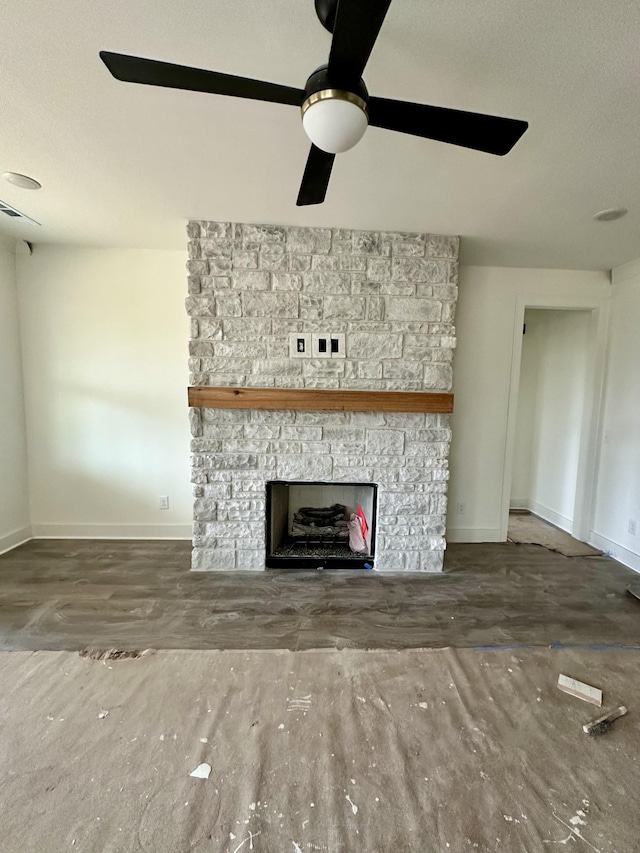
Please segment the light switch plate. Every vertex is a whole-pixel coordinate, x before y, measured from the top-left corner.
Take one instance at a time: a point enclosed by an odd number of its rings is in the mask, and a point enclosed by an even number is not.
[[[291,358],[310,358],[312,355],[311,335],[308,333],[297,333],[290,333],[289,340],[289,352]]]
[[[330,334],[314,333],[312,336],[312,345],[311,349],[313,358],[331,358],[330,339]]]

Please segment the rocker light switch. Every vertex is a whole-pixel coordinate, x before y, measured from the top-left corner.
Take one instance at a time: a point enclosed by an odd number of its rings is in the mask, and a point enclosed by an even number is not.
[[[290,357],[295,358],[310,358],[312,354],[311,349],[311,335],[307,333],[297,333],[290,333],[289,342],[289,347]]]
[[[312,356],[315,358],[331,358],[332,354],[331,352],[330,335],[326,334],[312,334]]]
[[[330,350],[332,358],[345,358],[345,334],[342,333],[330,335]]]

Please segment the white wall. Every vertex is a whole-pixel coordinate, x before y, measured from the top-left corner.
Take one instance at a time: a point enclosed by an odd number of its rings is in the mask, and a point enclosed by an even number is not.
[[[604,272],[524,269],[462,266],[460,272],[460,290],[456,318],[458,345],[454,360],[455,409],[452,422],[453,436],[450,462],[451,472],[447,534],[448,541],[501,541],[508,508],[510,471],[505,469],[507,450],[514,437],[509,431],[511,422],[515,425],[516,400],[511,393],[511,372],[515,344],[520,340],[525,307],[583,308],[606,303],[611,293],[609,275]],[[461,515],[457,511],[457,503],[463,503],[465,512]],[[516,365],[519,371],[519,350]]]
[[[594,544],[640,572],[640,260],[614,269],[606,388],[594,529]],[[629,520],[636,522],[636,536],[629,532]]]
[[[587,372],[590,320],[588,312],[527,309],[525,313],[526,333],[523,338],[511,494],[511,505],[522,504],[535,513],[571,533],[573,524]]]
[[[188,331],[184,304],[186,255],[181,252],[36,247],[33,257],[17,257],[27,420],[32,518],[36,535],[93,536],[190,536],[192,512],[186,396]],[[449,541],[500,541],[509,408],[518,404],[510,395],[512,354],[524,306],[581,307],[580,302],[605,302],[614,293],[605,414],[605,442],[601,449],[594,538],[606,551],[615,548],[625,562],[637,555],[640,538],[627,533],[628,520],[634,513],[640,530],[640,352],[637,328],[640,311],[640,262],[616,271],[613,289],[605,272],[461,267],[457,317],[458,343],[454,367],[454,406],[448,532]],[[12,254],[0,251],[0,350],[1,426],[0,535],[29,526],[27,494],[24,484],[26,465],[20,407],[18,341]],[[158,511],[155,501],[160,494],[170,495],[171,510]],[[466,512],[457,515],[456,503],[463,502]],[[10,393],[17,405],[3,405]]]
[[[17,258],[26,406],[32,524],[35,536],[190,537],[192,508],[189,468],[189,439],[187,399],[187,319],[184,306],[186,290],[185,252],[35,246],[33,256]],[[170,509],[162,512],[157,506],[158,495],[170,495]]]
[[[15,266],[15,257],[8,244],[0,241],[0,554],[30,537],[30,525],[27,474],[27,462],[23,389]]]

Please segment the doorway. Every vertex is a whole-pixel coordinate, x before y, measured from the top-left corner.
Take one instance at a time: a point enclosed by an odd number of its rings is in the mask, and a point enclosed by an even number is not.
[[[600,404],[601,400],[606,332],[606,308],[602,305],[528,305],[520,303],[516,312],[506,447],[502,510],[502,536],[506,541],[510,511],[528,511],[583,542],[587,542],[591,533],[596,475]]]
[[[526,510],[573,535],[579,458],[583,421],[588,359],[590,317],[588,311],[573,311],[526,309],[524,321],[509,511]]]

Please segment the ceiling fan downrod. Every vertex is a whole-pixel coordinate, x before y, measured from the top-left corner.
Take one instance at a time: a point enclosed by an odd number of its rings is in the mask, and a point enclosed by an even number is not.
[[[315,0],[315,5],[316,13],[321,23],[325,29],[333,34],[335,23],[337,6],[338,0]]]

